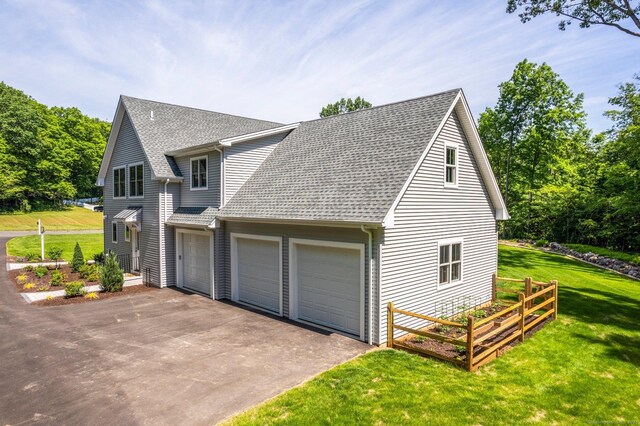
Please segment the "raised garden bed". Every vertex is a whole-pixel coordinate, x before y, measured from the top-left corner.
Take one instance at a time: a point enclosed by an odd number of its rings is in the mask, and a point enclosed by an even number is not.
[[[70,266],[66,265],[59,265],[57,269],[53,266],[45,267],[47,271],[46,275],[39,277],[36,275],[35,268],[38,265],[34,265],[34,269],[30,268],[9,271],[8,273],[11,280],[19,292],[24,293],[28,293],[53,290],[64,290],[64,283],[56,286],[51,284],[51,280],[53,275],[53,271],[57,270],[66,276],[64,282],[81,281],[88,285],[94,285],[99,283],[98,279],[93,281],[81,278],[80,274],[71,270]],[[24,286],[27,284],[34,284],[33,289],[28,286]]]

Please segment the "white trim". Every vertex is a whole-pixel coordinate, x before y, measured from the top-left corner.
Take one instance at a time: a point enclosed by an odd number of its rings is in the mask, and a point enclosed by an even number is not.
[[[231,254],[231,300],[237,303],[244,304],[260,310],[274,314],[273,311],[250,304],[239,300],[238,260],[238,256],[237,239],[243,239],[269,241],[278,242],[279,260],[279,308],[278,315],[283,317],[283,260],[282,237],[271,236],[251,234],[238,233],[230,232]]]
[[[220,140],[220,145],[227,147],[239,143],[257,139],[282,133],[292,130],[296,129],[300,124],[299,122],[274,128],[233,137],[225,138]]]
[[[444,153],[443,176],[443,184],[445,188],[458,188],[459,180],[459,171],[460,165],[459,156],[460,152],[459,148],[459,144],[454,142],[446,141],[444,145]],[[452,148],[455,152],[455,165],[451,166],[447,164],[447,150]],[[447,182],[447,167],[454,167],[455,173],[454,182]]]
[[[436,256],[437,260],[436,277],[437,289],[442,291],[451,287],[456,287],[464,284],[464,240],[463,236],[458,238],[454,238],[442,239],[437,241],[437,251]],[[455,244],[460,244],[460,277],[458,280],[447,283],[441,284],[440,281],[440,247],[447,245],[453,245]],[[450,258],[449,264],[450,266],[452,262]],[[451,267],[449,270],[449,274],[451,274]]]
[[[383,225],[380,223],[371,222],[333,221],[307,219],[303,220],[289,219],[251,218],[222,216],[218,216],[217,219],[230,222],[250,223],[279,224],[299,225],[310,226],[339,227],[338,228],[359,228],[363,225],[370,227],[379,227]]]
[[[126,176],[128,191],[128,199],[144,199],[145,187],[145,168],[144,161],[140,161],[135,163],[127,164],[127,169]],[[143,195],[139,195],[133,196],[131,194],[131,190],[130,186],[131,182],[131,168],[136,167],[142,165],[142,175],[143,191]],[[138,177],[136,174],[136,178]]]
[[[208,190],[209,178],[209,160],[208,155],[201,155],[203,156],[191,157],[189,160],[189,185],[190,191],[204,191]],[[198,160],[198,169],[199,167],[199,160],[205,159],[206,163],[206,185],[204,186],[193,187],[193,162]],[[200,181],[199,177],[200,175],[200,170],[198,170],[198,181]]]
[[[298,297],[297,268],[297,256],[296,245],[311,245],[327,247],[344,248],[355,250],[359,250],[360,254],[360,340],[365,341],[365,283],[365,244],[361,243],[347,243],[334,241],[291,238],[289,240],[289,318],[293,320],[309,323],[308,321],[302,321],[298,319],[298,312],[297,301]],[[314,326],[318,326],[322,328],[344,333],[344,331],[335,330],[324,326],[313,323]]]
[[[187,291],[202,294],[190,288],[184,286],[184,270],[183,263],[184,259],[183,248],[183,234],[192,234],[204,236],[209,236],[210,242],[210,290],[210,298],[215,299],[215,272],[214,262],[215,258],[214,253],[214,233],[210,231],[196,230],[185,228],[175,228],[176,256],[176,286]]]
[[[118,221],[113,220],[111,223],[111,242],[114,244],[118,244],[118,231],[117,227]],[[113,237],[114,235],[114,230],[113,228],[115,224],[115,241]]]
[[[111,179],[112,181],[112,199],[126,199],[127,197],[127,188],[128,184],[127,175],[127,165],[123,165],[121,166],[112,167]],[[124,195],[116,197],[115,194],[115,171],[120,169],[124,169],[125,171],[124,179],[125,187]]]

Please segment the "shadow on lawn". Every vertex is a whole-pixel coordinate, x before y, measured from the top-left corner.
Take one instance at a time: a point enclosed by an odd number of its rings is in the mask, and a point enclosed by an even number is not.
[[[640,338],[616,333],[614,334],[609,334],[603,337],[588,336],[581,334],[575,334],[575,336],[593,345],[601,345],[605,346],[605,355],[610,358],[616,358],[622,361],[630,363],[636,367],[640,366]]]
[[[637,320],[640,316],[640,306],[639,301],[622,295],[601,290],[584,288],[579,291],[560,286],[559,289],[559,314],[569,316],[588,324],[600,324],[632,331],[640,332],[640,327]]]

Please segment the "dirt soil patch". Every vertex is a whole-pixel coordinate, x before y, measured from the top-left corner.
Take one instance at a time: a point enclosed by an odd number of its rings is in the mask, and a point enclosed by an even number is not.
[[[59,297],[51,299],[34,302],[30,305],[39,306],[56,306],[82,303],[95,302],[120,297],[124,297],[147,293],[159,290],[157,287],[141,285],[136,285],[134,286],[124,287],[121,292],[108,293],[106,292],[97,292],[99,299],[92,299],[82,296],[72,297],[68,298],[64,297]]]
[[[53,266],[47,268],[48,270],[47,274],[40,278],[37,277],[34,271],[25,271],[22,269],[9,271],[8,273],[11,280],[19,292],[23,292],[32,293],[42,291],[64,290],[64,284],[57,286],[51,285],[51,274],[56,268]],[[75,272],[72,272],[71,267],[67,265],[60,265],[57,269],[65,275],[65,282],[80,281],[84,282],[85,286],[98,284],[98,281],[88,281],[80,277],[79,273]],[[24,285],[28,283],[35,284],[35,287],[30,289],[25,289]],[[26,279],[21,280],[17,277],[25,275]]]

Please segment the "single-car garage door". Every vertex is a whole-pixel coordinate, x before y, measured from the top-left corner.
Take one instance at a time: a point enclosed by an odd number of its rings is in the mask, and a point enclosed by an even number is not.
[[[292,283],[295,288],[293,292],[293,312],[294,318],[314,323],[351,334],[363,338],[363,246],[359,244],[323,243],[317,242],[311,243],[292,240]]]
[[[248,236],[240,234],[232,234],[232,300],[249,304],[281,315],[281,239],[278,237]]]
[[[181,270],[182,280],[182,287],[209,295],[211,295],[211,255],[210,257],[211,244],[210,235],[185,232],[181,232],[182,246],[182,266]]]

